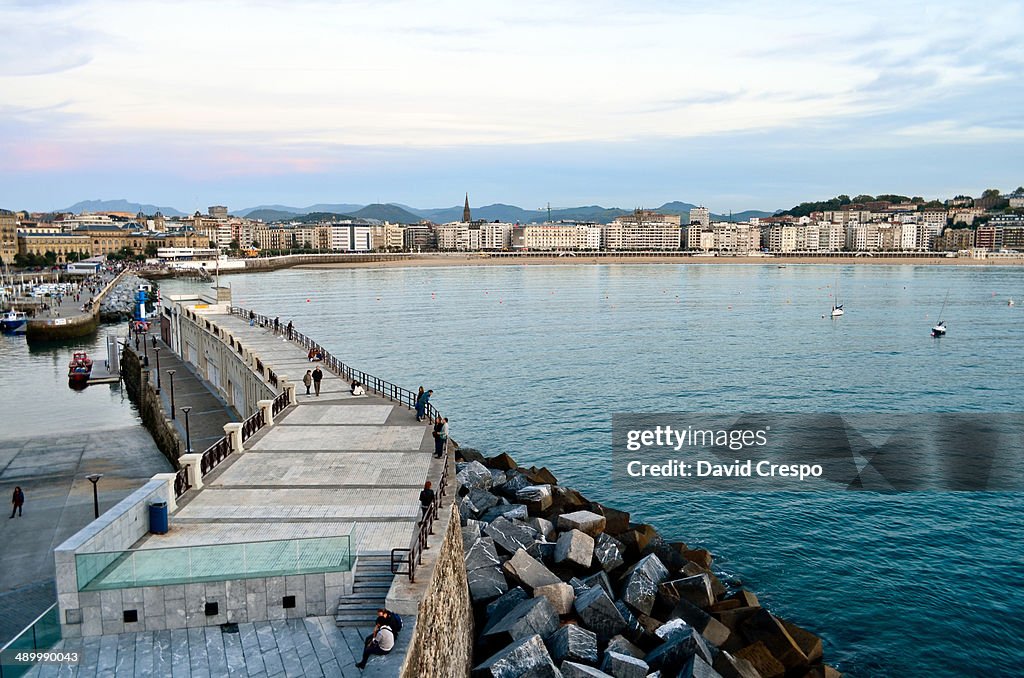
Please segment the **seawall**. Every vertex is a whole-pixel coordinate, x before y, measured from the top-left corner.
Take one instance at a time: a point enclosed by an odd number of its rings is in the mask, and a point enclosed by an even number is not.
[[[137,407],[144,426],[150,433],[158,448],[175,468],[179,468],[178,460],[184,447],[176,429],[166,417],[159,395],[149,377],[149,369],[144,368],[138,355],[126,345],[121,356],[121,375],[130,399]]]
[[[26,328],[26,338],[30,341],[53,341],[71,339],[90,335],[97,330],[100,320],[100,306],[103,299],[120,281],[128,273],[126,269],[113,278],[94,299],[90,311],[63,318],[32,318],[28,320]]]

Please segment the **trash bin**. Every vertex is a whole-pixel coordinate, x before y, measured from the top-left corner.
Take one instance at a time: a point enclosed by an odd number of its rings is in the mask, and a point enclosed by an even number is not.
[[[168,507],[167,502],[154,502],[149,505],[149,522],[150,532],[154,534],[166,534],[168,531]]]

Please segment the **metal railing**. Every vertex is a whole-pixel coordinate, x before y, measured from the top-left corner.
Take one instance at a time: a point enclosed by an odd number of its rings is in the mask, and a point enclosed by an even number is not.
[[[263,577],[351,571],[353,559],[350,534],[337,536],[145,549],[97,553],[79,553],[75,557],[79,591],[94,591]]]
[[[232,451],[231,444],[229,436],[224,436],[214,443],[203,452],[200,462],[200,469],[203,477],[221,463]]]
[[[33,668],[33,664],[20,662],[15,659],[17,654],[23,652],[30,652],[49,649],[62,639],[59,617],[59,607],[55,602],[0,649],[0,678],[16,678],[23,675]]]
[[[181,497],[191,486],[188,476],[188,468],[182,468],[176,471],[174,486],[175,499]]]
[[[243,422],[241,432],[242,441],[244,442],[263,427],[265,422],[262,410],[259,410]]]
[[[397,575],[407,575],[411,583],[415,583],[416,570],[418,566],[422,564],[423,551],[429,549],[429,537],[434,534],[433,525],[443,507],[443,499],[447,493],[450,442],[446,441],[441,473],[433,502],[429,505],[421,508],[421,515],[411,540],[410,548],[396,548],[391,550],[391,573]]]
[[[287,408],[291,404],[287,390],[277,396],[273,401],[272,410],[272,414],[275,416]]]
[[[410,408],[415,408],[418,395],[414,392],[365,372],[351,367],[339,360],[315,341],[292,327],[291,340],[309,351],[314,351],[322,356],[321,364],[335,374],[348,382],[357,381],[369,392],[373,392],[393,402],[397,402]],[[239,307],[231,307],[231,313],[243,319],[252,320],[262,327],[268,327],[280,334],[286,332],[286,328],[279,326],[275,331],[273,318]],[[432,420],[441,414],[432,404],[427,403],[423,413]],[[257,371],[262,373],[262,363],[257,359]]]

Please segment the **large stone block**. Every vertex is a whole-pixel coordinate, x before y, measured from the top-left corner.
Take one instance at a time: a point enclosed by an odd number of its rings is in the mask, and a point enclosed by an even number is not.
[[[534,517],[525,522],[536,530],[546,539],[550,541],[554,541],[558,538],[554,524],[549,520],[538,517]]]
[[[466,553],[464,560],[467,571],[471,571],[477,569],[487,567],[500,567],[501,563],[496,550],[494,540],[489,537],[482,537],[477,539]]]
[[[604,531],[606,523],[604,516],[585,510],[577,511],[560,515],[557,520],[557,526],[560,531],[566,531],[575,529],[585,533],[593,537]]]
[[[589,629],[595,632],[601,640],[606,640],[621,632],[625,627],[625,622],[612,600],[602,588],[596,587],[585,591],[575,599],[574,607],[583,624]]]
[[[640,643],[644,640],[645,629],[629,606],[620,600],[616,600],[615,605],[626,623],[626,625],[622,632],[623,635],[635,643]]]
[[[572,529],[561,534],[557,540],[553,559],[557,563],[567,563],[584,568],[589,568],[593,559],[595,542],[594,538],[578,529]]]
[[[538,485],[528,485],[516,491],[516,500],[522,503],[539,502],[546,499],[550,506],[552,495],[552,490],[551,485],[544,484]]]
[[[519,490],[532,484],[530,480],[520,471],[512,471],[507,473],[506,472],[507,480],[499,489],[502,494],[509,497],[514,497]]]
[[[574,489],[560,486],[556,486],[553,490],[554,494],[554,500],[553,511],[557,514],[571,513],[575,511],[589,509],[591,503],[580,493]],[[552,516],[553,519],[557,516]]]
[[[541,485],[539,484],[557,485],[557,479],[550,470],[545,467],[538,468],[532,467],[525,470],[525,474],[530,481],[534,484]]]
[[[561,664],[561,672],[563,678],[612,678],[610,675],[598,669],[585,665],[573,662],[566,661]]]
[[[472,670],[472,678],[560,678],[561,674],[555,666],[540,635],[531,635],[508,645]]]
[[[681,619],[693,627],[709,642],[717,647],[723,647],[728,641],[731,634],[730,629],[706,612],[686,600],[681,600],[672,611],[671,617]]]
[[[507,481],[508,477],[505,471],[493,469],[491,469],[492,482],[491,489],[492,492],[504,485]]]
[[[594,633],[575,624],[565,624],[547,639],[547,643],[552,659],[556,664],[560,664],[564,661],[580,662],[595,666],[599,660],[598,652],[597,635]]]
[[[468,585],[471,598],[474,603],[480,603],[490,601],[497,598],[507,592],[508,588],[507,580],[499,567],[482,567],[467,572]]]
[[[664,597],[673,608],[680,600],[686,600],[699,608],[706,609],[714,602],[714,596],[712,591],[710,579],[707,574],[703,573],[699,575],[663,582],[659,586],[658,593]]]
[[[652,542],[662,540],[661,536],[655,528],[648,524],[631,524],[630,528],[622,533],[614,535],[626,548],[627,559],[634,558],[640,558],[642,553]]]
[[[713,663],[713,652],[703,637],[691,626],[681,619],[673,619],[659,627],[655,632],[655,635],[667,643],[681,637],[691,637],[693,642],[695,653],[709,664]]]
[[[642,659],[619,653],[612,651],[606,651],[602,662],[601,669],[615,678],[646,678],[649,667],[647,663]]]
[[[561,580],[539,561],[530,556],[524,549],[518,549],[510,560],[503,564],[503,570],[508,577],[522,585],[528,592],[538,587],[550,584],[561,583]]]
[[[786,668],[770,651],[763,642],[757,641],[735,652],[735,657],[747,661],[762,678],[783,678],[786,673]]]
[[[541,561],[553,563],[556,550],[556,543],[545,541],[535,541],[527,548],[527,552],[533,557]]]
[[[785,620],[779,620],[789,634],[798,645],[805,655],[810,663],[815,663],[819,661],[823,658],[823,651],[822,642],[819,637],[792,623]]]
[[[528,519],[529,515],[527,506],[520,504],[500,504],[488,509],[479,517],[486,522],[492,522],[498,518],[503,517],[509,520],[513,520],[524,521]]]
[[[718,619],[734,633],[739,632],[742,624],[762,608],[746,607],[734,607],[736,608],[725,609],[713,612],[712,615]]]
[[[622,577],[622,600],[634,610],[644,614],[650,614],[654,606],[659,585],[668,578],[669,573],[655,554],[650,554],[631,566]]]
[[[510,611],[496,624],[481,636],[481,643],[488,647],[503,647],[512,642],[538,633],[543,638],[555,632],[559,626],[558,616],[546,598],[538,597],[523,601]]]
[[[613,588],[607,575],[604,571],[600,571],[592,575],[586,577],[582,579],[584,585],[591,588],[598,586],[605,590],[609,597],[615,598]]]
[[[760,674],[748,660],[742,658],[733,656],[732,654],[723,650],[717,653],[712,667],[724,678],[761,678]]]
[[[723,678],[710,664],[704,661],[701,657],[698,656],[694,658],[694,662],[691,674],[692,678]]]
[[[484,465],[477,461],[473,461],[465,464],[462,469],[457,472],[456,479],[459,485],[470,489],[474,488],[487,489],[491,487],[492,479],[490,472]]]
[[[575,594],[572,587],[568,584],[559,582],[559,583],[546,585],[535,588],[532,596],[537,597],[541,596],[547,598],[558,615],[568,615],[573,609],[573,603],[575,599]]]
[[[516,469],[518,465],[514,459],[507,453],[502,453],[486,459],[486,464],[489,468],[505,471]]]
[[[606,533],[602,531],[595,539],[593,555],[595,562],[606,572],[611,572],[624,564],[624,557],[625,547],[617,540]]]
[[[464,552],[468,552],[476,541],[481,535],[481,528],[475,523],[471,525],[468,524],[461,528],[463,541],[463,546]]]
[[[742,623],[741,627],[743,636],[751,643],[762,642],[776,659],[783,664],[787,671],[798,668],[805,668],[810,664],[804,652],[778,619],[762,608],[761,608]]]
[[[606,649],[615,652],[639,658],[644,658],[645,652],[622,635],[617,635],[609,640]]]
[[[519,604],[530,597],[522,587],[517,586],[510,589],[495,600],[489,603],[486,608],[485,613],[487,620],[481,633],[485,633],[496,624],[509,612]]]
[[[618,534],[625,531],[629,528],[630,513],[599,504],[593,504],[593,511],[604,516],[606,520],[605,532],[612,534]]]
[[[486,490],[478,488],[472,488],[467,496],[470,500],[476,509],[478,514],[483,513],[501,503],[501,499],[497,496]]]
[[[691,628],[691,633],[679,633],[670,636],[663,643],[647,654],[646,659],[652,669],[660,670],[663,676],[689,676],[694,658],[697,651],[696,635]]]
[[[518,550],[528,548],[539,536],[536,531],[524,524],[499,517],[484,528],[484,534],[492,538],[495,544],[509,554],[513,554]]]

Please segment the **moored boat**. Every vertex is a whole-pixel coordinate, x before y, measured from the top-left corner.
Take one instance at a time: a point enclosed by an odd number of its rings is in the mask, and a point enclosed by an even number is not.
[[[71,384],[83,384],[87,383],[91,373],[93,362],[88,356],[86,352],[75,352],[69,365],[68,378]]]
[[[0,330],[5,334],[24,334],[26,331],[28,318],[26,312],[11,310],[0,316]]]

